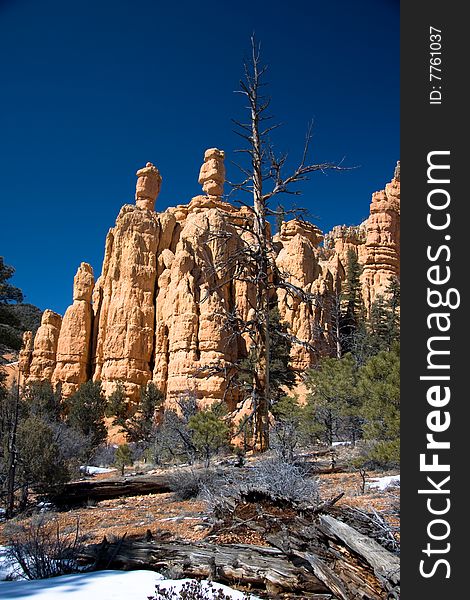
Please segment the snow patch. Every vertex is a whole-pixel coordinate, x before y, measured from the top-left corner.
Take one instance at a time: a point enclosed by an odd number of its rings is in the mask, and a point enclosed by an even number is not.
[[[0,585],[7,579],[15,579],[19,577],[22,570],[19,564],[12,558],[8,556],[8,547],[0,546]],[[3,597],[0,591],[0,597],[4,598]]]
[[[400,486],[400,475],[393,475],[391,476],[386,476],[378,478],[372,478],[367,484],[369,488],[377,488],[382,491],[386,489],[391,486]]]
[[[112,472],[117,470],[114,468],[106,468],[102,467],[90,466],[86,465],[88,466],[80,466],[80,471],[90,475],[97,474],[107,473]]]
[[[114,600],[128,600],[132,598],[136,600],[144,600],[155,593],[155,584],[163,588],[173,587],[177,592],[190,579],[174,580],[165,580],[162,575],[155,572],[139,570],[130,572],[118,571],[102,571],[61,576],[45,580],[0,582],[0,597],[4,600],[62,600]],[[215,593],[220,589],[234,600],[243,600],[243,593],[221,584],[212,583]],[[252,600],[258,600],[255,596],[251,596]]]

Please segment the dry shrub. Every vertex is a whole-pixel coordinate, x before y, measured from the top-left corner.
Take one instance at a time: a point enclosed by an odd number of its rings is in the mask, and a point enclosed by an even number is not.
[[[193,580],[184,583],[178,592],[174,587],[165,588],[156,584],[156,592],[154,596],[149,596],[147,600],[233,600],[230,595],[225,594],[223,590],[219,588],[215,588],[211,582],[204,582]],[[251,595],[245,593],[244,599],[249,600]]]
[[[192,469],[176,469],[169,477],[169,484],[170,488],[180,500],[186,500],[197,497],[204,489],[213,487],[218,479],[218,475],[215,471],[207,469],[202,469],[198,470]]]
[[[317,480],[308,476],[300,466],[293,464],[278,457],[272,457],[264,460],[255,465],[250,474],[250,479],[246,485],[246,490],[251,493],[256,492],[266,495],[275,499],[287,500],[295,504],[303,504],[314,505],[318,503],[319,499],[319,488]]]
[[[61,530],[58,521],[52,517],[43,515],[33,518],[29,525],[12,526],[8,544],[10,557],[18,562],[26,578],[31,580],[48,578],[66,574],[74,573],[79,571],[77,558],[83,548],[83,539],[80,534],[80,528],[78,518],[75,528],[70,531]]]

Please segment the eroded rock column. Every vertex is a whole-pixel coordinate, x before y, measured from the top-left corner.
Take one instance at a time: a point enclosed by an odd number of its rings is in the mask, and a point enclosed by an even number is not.
[[[43,312],[40,326],[37,331],[34,341],[34,346],[30,368],[28,382],[37,381],[51,380],[56,366],[56,357],[58,342],[62,320],[62,316],[48,309]]]
[[[86,382],[90,378],[91,372],[91,353],[92,311],[91,300],[94,283],[94,277],[92,267],[87,263],[81,263],[74,278],[73,297],[73,304],[67,308],[63,319],[57,346],[57,363],[51,380],[54,385],[61,384],[63,397],[67,398],[75,392],[81,384]]]
[[[22,345],[21,349],[19,353],[19,365],[18,363],[19,370],[23,377],[27,379],[29,377],[32,358],[33,348],[33,336],[32,331],[24,331],[22,338]]]
[[[136,205],[124,205],[119,214],[114,228],[108,233],[102,273],[94,292],[94,311],[97,316],[93,359],[94,367],[93,379],[102,381],[104,391],[108,396],[114,389],[117,381],[123,382],[129,398],[138,402],[141,387],[151,380],[154,356],[156,278],[157,274],[157,252],[161,231],[159,219],[153,209],[161,184],[161,174],[153,164],[147,163],[146,167],[137,171]]]
[[[370,209],[370,218],[366,221],[365,260],[362,279],[364,301],[369,310],[377,295],[384,295],[392,278],[400,276],[400,166],[398,162],[392,181],[386,185],[385,189],[373,194]]]

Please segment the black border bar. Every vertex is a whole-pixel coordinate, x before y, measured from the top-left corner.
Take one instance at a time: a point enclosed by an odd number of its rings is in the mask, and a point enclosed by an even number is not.
[[[401,239],[402,327],[401,331],[402,373],[401,379],[402,469],[401,593],[404,600],[462,598],[468,596],[468,573],[466,545],[470,527],[470,493],[465,489],[470,481],[470,469],[467,459],[470,449],[470,421],[467,416],[470,393],[463,373],[470,372],[470,330],[466,305],[470,267],[470,220],[467,215],[470,204],[470,174],[469,153],[464,147],[469,137],[469,101],[464,90],[468,79],[469,26],[463,15],[465,4],[454,1],[401,1],[401,178],[402,200]],[[439,304],[437,293],[429,301],[428,288],[441,291],[444,305],[446,290],[458,290],[449,296],[452,306],[460,299],[460,307],[431,307],[429,303]],[[445,445],[440,449],[427,448],[429,434]],[[428,170],[430,161],[451,168]],[[432,461],[436,462],[436,471],[427,470]],[[433,313],[448,314],[440,318],[429,316]],[[450,353],[433,354],[436,349]],[[432,376],[446,379],[419,379]],[[420,469],[420,454],[425,455]],[[442,78],[430,77],[430,72]],[[442,36],[430,38],[433,33]],[[445,401],[447,391],[451,398]]]

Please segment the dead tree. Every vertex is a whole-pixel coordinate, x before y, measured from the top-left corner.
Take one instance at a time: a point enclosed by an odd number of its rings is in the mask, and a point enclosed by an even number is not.
[[[280,272],[275,263],[268,217],[298,214],[299,210],[271,209],[270,204],[274,197],[280,194],[299,195],[300,191],[292,188],[295,184],[305,181],[312,172],[345,169],[341,164],[328,162],[316,164],[307,162],[313,126],[308,127],[305,143],[299,164],[289,174],[285,174],[287,155],[276,156],[269,138],[270,133],[280,125],[270,123],[271,117],[268,113],[270,98],[262,94],[263,78],[268,66],[261,64],[260,46],[252,35],[251,42],[251,56],[244,64],[244,77],[240,82],[239,92],[247,99],[248,123],[233,120],[237,128],[236,132],[247,144],[237,151],[247,157],[247,166],[237,165],[245,178],[239,183],[232,184],[232,192],[243,192],[251,195],[253,203],[247,204],[240,199],[236,201],[250,209],[251,217],[244,225],[239,225],[242,234],[243,246],[239,252],[229,260],[230,264],[219,265],[219,269],[227,269],[231,274],[231,278],[247,282],[255,288],[255,298],[251,318],[243,323],[237,320],[237,330],[249,335],[254,353],[251,396],[254,414],[254,444],[261,452],[269,448],[269,411],[271,399],[270,357],[271,349],[271,336],[269,318],[271,305],[276,289],[282,287],[290,294],[298,297],[304,301],[314,302],[314,298],[289,282],[285,274]]]

